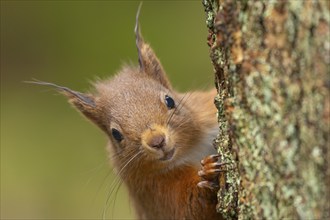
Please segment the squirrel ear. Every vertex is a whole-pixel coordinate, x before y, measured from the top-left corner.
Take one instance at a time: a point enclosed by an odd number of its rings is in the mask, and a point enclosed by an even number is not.
[[[139,6],[136,17],[135,31],[136,39],[136,44],[138,52],[138,59],[141,72],[142,72],[150,76],[160,83],[165,87],[169,89],[171,88],[170,82],[167,78],[166,74],[159,60],[152,49],[148,44],[144,42],[143,38],[140,33],[139,24],[138,20],[142,4],[142,2]]]
[[[66,96],[71,104],[80,112],[106,132],[106,127],[102,121],[101,116],[102,115],[100,112],[99,108],[97,108],[95,101],[95,99],[92,95],[88,94],[84,94],[70,89],[66,87],[60,86],[53,83],[38,81],[29,81],[26,83],[31,83],[41,85],[49,86],[53,87]]]

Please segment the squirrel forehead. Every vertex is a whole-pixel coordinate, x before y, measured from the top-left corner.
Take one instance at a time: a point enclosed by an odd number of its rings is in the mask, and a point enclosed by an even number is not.
[[[134,94],[142,96],[147,92],[151,93],[147,95],[154,93],[167,91],[169,90],[163,87],[160,83],[149,77],[145,74],[140,72],[139,69],[131,67],[124,67],[118,74],[107,80],[96,82],[94,86],[95,86],[97,92],[100,97],[104,96],[111,97],[120,97],[122,93],[122,95]],[[129,96],[132,97],[134,96]]]
[[[168,94],[170,91],[154,80],[145,76],[138,72],[125,72],[119,74],[108,80],[99,82],[95,84],[97,95],[99,99],[99,103],[102,103],[104,109],[109,116],[121,121],[137,120],[137,118],[143,119],[147,117],[149,121],[152,120],[152,115],[159,117],[160,113],[168,111],[162,98],[162,94]]]
[[[96,86],[97,96],[104,101],[109,102],[120,102],[120,104],[129,103],[133,101],[144,101],[144,104],[155,101],[155,99],[159,101],[160,94],[169,92],[168,90],[153,80],[151,79],[142,79],[138,77],[129,78],[125,78],[121,77],[121,78],[116,77],[105,82],[101,82]],[[114,105],[117,103],[109,103]]]

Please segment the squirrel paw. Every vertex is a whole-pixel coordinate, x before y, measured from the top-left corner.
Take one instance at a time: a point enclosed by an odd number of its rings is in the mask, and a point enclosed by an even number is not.
[[[219,188],[219,174],[224,171],[226,170],[222,169],[221,168],[227,163],[224,163],[218,162],[218,158],[221,156],[217,154],[213,155],[211,155],[204,158],[201,162],[202,168],[198,173],[202,180],[197,185],[198,187],[203,188],[207,188],[213,190],[218,190]]]

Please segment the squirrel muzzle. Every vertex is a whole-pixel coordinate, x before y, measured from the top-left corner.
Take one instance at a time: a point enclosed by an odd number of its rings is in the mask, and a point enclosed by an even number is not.
[[[142,145],[144,149],[150,156],[160,160],[168,160],[172,158],[174,154],[175,151],[174,146],[171,146],[168,133],[169,133],[167,128],[163,126],[155,124],[154,124],[150,126],[142,133],[141,138]]]

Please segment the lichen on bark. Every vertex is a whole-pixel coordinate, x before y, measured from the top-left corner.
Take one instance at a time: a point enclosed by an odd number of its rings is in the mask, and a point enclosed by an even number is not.
[[[227,218],[251,219],[260,218],[272,219],[291,218],[316,219],[328,218],[330,210],[326,196],[329,192],[329,152],[328,148],[329,134],[329,85],[330,44],[329,37],[330,7],[328,1],[266,1],[204,0],[203,3],[207,16],[206,22],[209,29],[208,43],[210,47],[210,55],[215,71],[216,85],[218,92],[216,99],[220,131],[215,143],[223,161],[228,163],[227,172],[220,176],[220,189],[218,195],[219,202],[217,208]]]

